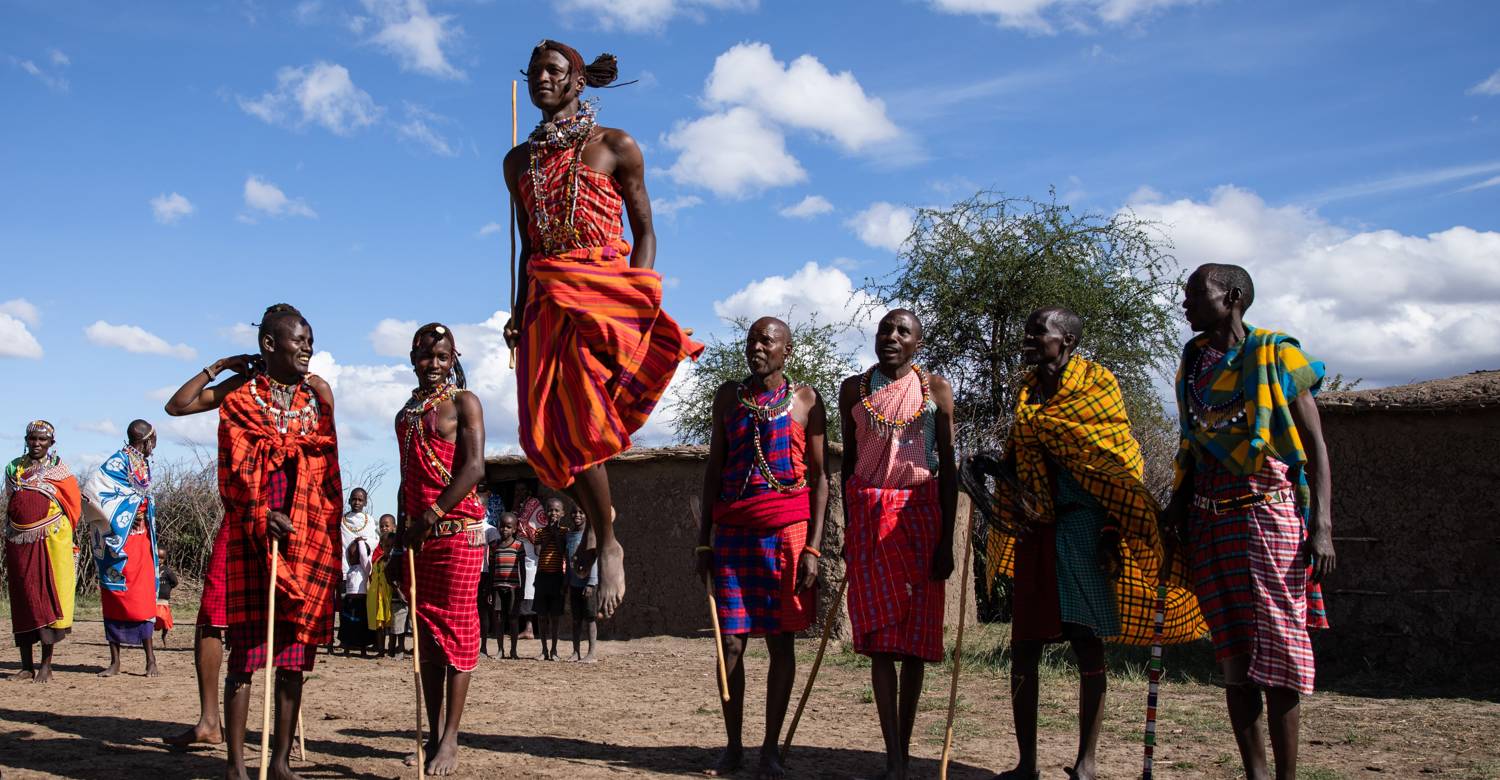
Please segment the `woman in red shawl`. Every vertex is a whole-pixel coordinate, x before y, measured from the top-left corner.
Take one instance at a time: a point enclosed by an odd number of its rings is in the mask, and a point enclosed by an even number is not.
[[[11,679],[28,679],[41,683],[51,680],[53,649],[72,629],[75,589],[74,532],[81,513],[81,495],[78,482],[60,458],[50,452],[55,442],[55,427],[39,419],[26,426],[25,453],[11,462],[5,470],[6,523],[4,529],[6,570],[14,638],[21,653],[22,667]],[[34,663],[33,648],[38,643],[42,644],[40,667]]]
[[[556,41],[543,41],[532,52],[526,79],[531,99],[543,118],[526,142],[508,152],[503,166],[521,230],[521,276],[505,338],[518,357],[520,443],[541,482],[556,490],[567,490],[586,513],[593,528],[599,566],[598,613],[610,617],[625,595],[623,551],[614,534],[610,490],[604,462],[630,448],[630,435],[643,425],[683,359],[700,355],[704,346],[692,341],[661,308],[661,275],[654,270],[656,243],[641,151],[629,133],[597,124],[593,104],[580,101],[584,86],[601,87],[616,79],[615,59],[605,54],[586,67],[577,51]],[[635,246],[623,240],[622,213],[628,219]],[[589,554],[579,562],[587,570]]]

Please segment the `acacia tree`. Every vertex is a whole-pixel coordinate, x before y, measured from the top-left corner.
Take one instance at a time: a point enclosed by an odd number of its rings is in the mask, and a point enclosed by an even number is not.
[[[744,317],[731,320],[736,337],[725,340],[710,335],[703,354],[697,362],[690,376],[671,390],[671,399],[675,413],[674,430],[681,441],[701,444],[709,443],[712,430],[712,406],[715,393],[724,382],[741,382],[748,376],[744,350],[744,335],[752,322]],[[825,406],[830,408],[837,403],[837,390],[843,378],[855,372],[858,367],[853,353],[840,350],[839,339],[851,326],[846,323],[817,323],[811,318],[797,322],[790,313],[775,315],[789,323],[792,331],[792,353],[787,360],[785,372],[788,377],[800,383],[812,385],[823,398]],[[829,424],[827,433],[831,441],[840,441],[839,425]]]
[[[958,445],[966,450],[1003,448],[1025,371],[1019,352],[1025,321],[1032,310],[1058,304],[1076,311],[1086,324],[1078,354],[1105,365],[1118,377],[1136,433],[1145,448],[1148,486],[1161,493],[1168,487],[1177,437],[1153,384],[1179,355],[1177,297],[1182,278],[1168,243],[1153,224],[1127,211],[1113,214],[1078,212],[1050,197],[1045,201],[981,192],[947,209],[919,209],[895,272],[866,281],[864,289],[883,305],[902,305],[914,311],[924,324],[924,345],[919,360],[953,385]],[[980,587],[980,607],[992,617],[1004,613],[1004,600]]]

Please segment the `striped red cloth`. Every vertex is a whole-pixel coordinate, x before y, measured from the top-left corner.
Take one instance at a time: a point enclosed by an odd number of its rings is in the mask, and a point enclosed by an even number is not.
[[[873,487],[857,477],[850,477],[845,498],[849,518],[844,551],[848,567],[849,612],[856,651],[864,654],[891,653],[935,662],[943,660],[944,582],[931,580],[932,563],[941,530],[941,513],[936,478],[909,489]]]
[[[1314,655],[1308,630],[1328,627],[1320,586],[1309,581],[1309,568],[1300,552],[1307,533],[1294,501],[1284,501],[1216,514],[1194,506],[1190,518],[1192,576],[1199,604],[1210,628],[1217,660],[1243,655],[1251,657],[1249,679],[1261,685],[1312,693],[1315,679]],[[1213,458],[1201,460],[1195,473],[1195,495],[1215,500],[1241,498],[1251,494],[1293,490],[1285,463],[1268,456],[1262,469],[1249,477],[1237,475]]]
[[[194,625],[217,628],[224,628],[228,626],[227,607],[227,556],[229,529],[228,523],[222,523],[216,534],[205,573],[199,609]]]

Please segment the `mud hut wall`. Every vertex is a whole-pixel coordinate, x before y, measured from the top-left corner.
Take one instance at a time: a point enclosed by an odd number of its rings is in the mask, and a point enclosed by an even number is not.
[[[1333,475],[1333,520],[1339,567],[1325,587],[1332,630],[1318,635],[1319,663],[1329,669],[1393,669],[1417,673],[1452,672],[1460,665],[1479,661],[1500,638],[1500,577],[1494,576],[1500,557],[1500,463],[1493,452],[1500,441],[1500,409],[1450,412],[1334,411],[1323,416]]]

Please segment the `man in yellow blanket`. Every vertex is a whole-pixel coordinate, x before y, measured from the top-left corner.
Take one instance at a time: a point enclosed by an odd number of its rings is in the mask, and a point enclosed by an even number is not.
[[[23,666],[12,678],[44,683],[51,679],[54,648],[72,629],[75,599],[74,529],[81,513],[81,492],[76,478],[51,450],[55,442],[55,427],[42,419],[26,426],[24,454],[7,464],[5,475],[5,496],[7,503],[5,534],[5,562],[13,630]],[[40,667],[35,662],[33,652],[37,642],[42,645]]]
[[[594,104],[580,100],[584,87],[605,87],[617,77],[615,57],[605,54],[586,66],[576,49],[547,39],[533,49],[527,72],[527,87],[543,118],[526,141],[506,154],[504,172],[521,227],[520,278],[505,336],[517,356],[520,444],[540,481],[555,490],[568,491],[590,520],[595,546],[577,556],[582,571],[598,562],[597,614],[609,618],[625,596],[624,552],[614,535],[609,481],[603,463],[631,447],[630,436],[644,424],[682,360],[703,352],[661,307],[661,276],[654,268],[656,245],[641,149],[627,132],[597,124]],[[623,239],[622,215],[628,220],[635,247]]]
[[[989,577],[1013,576],[1012,705],[1019,756],[1018,766],[997,777],[1009,780],[1037,778],[1038,667],[1044,645],[1068,640],[1080,668],[1078,750],[1069,776],[1090,780],[1097,774],[1096,752],[1107,685],[1104,664],[1104,640],[1140,645],[1151,643],[1158,581],[1168,583],[1164,643],[1191,642],[1206,631],[1181,560],[1164,563],[1157,503],[1142,481],[1143,463],[1138,443],[1132,435],[1118,381],[1108,369],[1074,354],[1083,333],[1082,319],[1066,308],[1050,307],[1032,312],[1025,326],[1021,358],[1032,368],[1020,393],[1004,461],[998,467],[1001,523],[990,528],[988,544]]]

